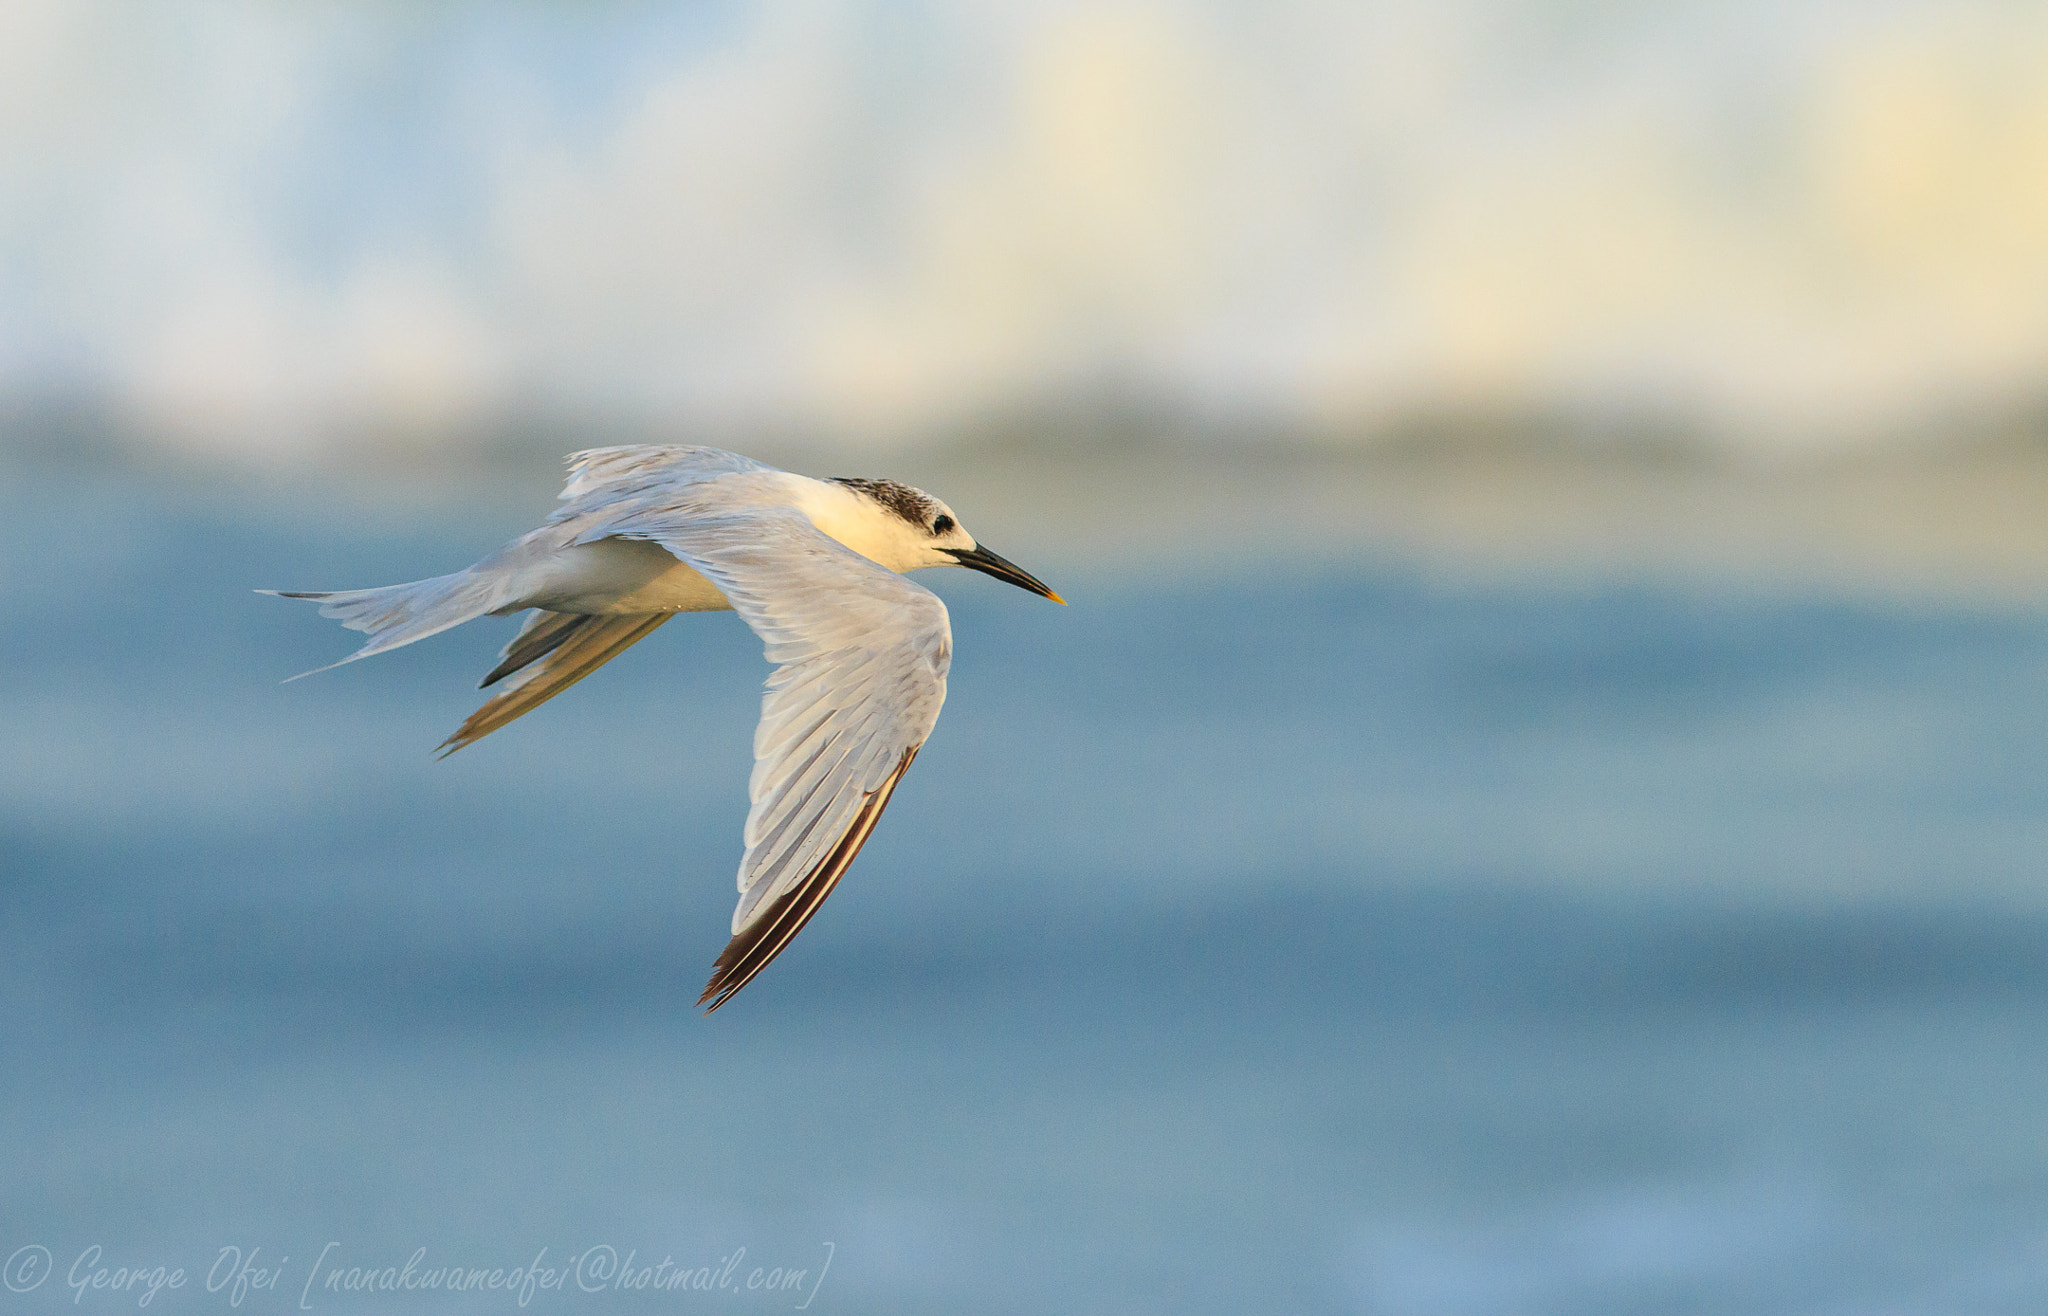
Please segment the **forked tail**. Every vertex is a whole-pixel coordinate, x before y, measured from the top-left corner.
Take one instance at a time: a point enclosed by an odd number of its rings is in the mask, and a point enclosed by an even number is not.
[[[305,676],[400,647],[490,613],[501,605],[491,584],[472,570],[466,570],[445,576],[379,588],[329,592],[257,590],[262,594],[320,602],[320,615],[341,621],[349,629],[365,632],[371,637],[361,648],[336,663],[299,675]]]

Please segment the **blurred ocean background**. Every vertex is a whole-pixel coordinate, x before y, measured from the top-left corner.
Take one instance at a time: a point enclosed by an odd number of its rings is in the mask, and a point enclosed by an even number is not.
[[[139,1307],[144,1291],[91,1284],[184,1268],[149,1310],[516,1310],[517,1293],[326,1289],[350,1269],[576,1267],[530,1309],[1180,1313],[2036,1313],[2048,1307],[2048,87],[2048,5],[2008,0],[1274,3],[650,4],[5,0],[0,19],[0,1313]],[[957,659],[944,718],[842,889],[774,967],[710,1020],[692,1008],[729,920],[762,656],[732,615],[683,618],[544,709],[443,763],[428,752],[474,706],[509,619],[283,686],[352,647],[335,625],[250,589],[376,585],[453,570],[535,522],[571,449],[622,441],[718,442],[805,472],[906,478],[1073,601],[1063,610],[965,572],[926,573],[952,610]],[[710,1291],[607,1287],[610,1260],[727,1275]]]

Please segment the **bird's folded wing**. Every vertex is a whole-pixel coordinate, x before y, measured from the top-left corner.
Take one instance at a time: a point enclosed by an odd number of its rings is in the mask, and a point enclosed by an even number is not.
[[[733,936],[703,997],[716,1009],[780,952],[832,890],[869,834],[901,776],[932,729],[943,701],[950,654],[950,626],[943,603],[926,589],[838,544],[793,510],[771,506],[715,516],[650,510],[608,524],[609,535],[654,540],[713,581],[762,640],[775,669],[768,682],[758,727]]]

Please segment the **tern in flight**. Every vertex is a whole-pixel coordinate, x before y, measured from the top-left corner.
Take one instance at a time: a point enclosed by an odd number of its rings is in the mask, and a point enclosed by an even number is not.
[[[952,650],[947,610],[938,597],[898,573],[934,566],[968,566],[1063,604],[1049,586],[976,542],[945,504],[917,489],[884,479],[814,479],[775,469],[738,454],[703,447],[627,446],[574,453],[560,506],[545,523],[462,571],[409,584],[335,592],[261,591],[321,603],[320,612],[371,638],[343,663],[382,653],[483,616],[533,610],[482,686],[506,683],[440,747],[450,754],[549,700],[681,612],[734,610],[761,638],[772,664],[757,728],[733,933],[699,1002],[714,1011],[755,977],[807,923],[846,871],[938,719]]]

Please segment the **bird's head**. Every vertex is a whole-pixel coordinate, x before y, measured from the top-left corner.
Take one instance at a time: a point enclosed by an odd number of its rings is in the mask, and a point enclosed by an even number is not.
[[[831,482],[847,489],[866,506],[859,544],[845,536],[836,536],[876,562],[900,573],[935,566],[965,566],[1063,604],[1066,600],[1023,569],[980,545],[943,502],[916,488],[885,479],[836,478]]]

